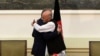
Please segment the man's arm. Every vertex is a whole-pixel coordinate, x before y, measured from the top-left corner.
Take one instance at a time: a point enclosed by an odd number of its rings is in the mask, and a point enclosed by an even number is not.
[[[56,31],[52,32],[43,33],[43,36],[46,41],[47,40],[54,39],[58,37],[58,32]]]
[[[41,25],[41,26],[36,23],[34,24],[34,28],[39,32],[53,32],[55,29],[55,24],[52,22],[48,22],[47,24]]]
[[[59,38],[59,34],[60,35],[62,31],[60,27],[56,27],[58,28],[53,32],[48,32],[43,34],[43,36],[45,40],[56,39],[58,36]]]
[[[40,33],[35,29],[33,28],[32,36],[34,37],[38,36],[36,35]],[[39,20],[38,18],[37,23],[41,24],[42,22],[40,18]],[[34,26],[35,20],[32,20],[34,21],[30,24],[33,26]]]

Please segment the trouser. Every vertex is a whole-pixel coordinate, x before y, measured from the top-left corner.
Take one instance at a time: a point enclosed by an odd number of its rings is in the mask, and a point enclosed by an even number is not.
[[[52,56],[66,56],[65,50],[61,51],[60,53],[51,55]]]

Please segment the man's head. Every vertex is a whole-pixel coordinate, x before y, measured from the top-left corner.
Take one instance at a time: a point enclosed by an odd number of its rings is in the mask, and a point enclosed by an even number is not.
[[[44,22],[47,22],[51,20],[52,18],[52,10],[50,9],[44,9],[41,14],[41,17]]]

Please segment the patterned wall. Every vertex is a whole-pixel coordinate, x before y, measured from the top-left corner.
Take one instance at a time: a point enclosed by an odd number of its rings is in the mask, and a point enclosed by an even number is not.
[[[54,4],[54,1],[56,0],[0,0],[0,10],[31,10],[38,9],[49,8],[53,8]],[[100,0],[59,0],[60,4],[60,8],[63,9],[100,9],[100,5],[99,7],[100,3]]]

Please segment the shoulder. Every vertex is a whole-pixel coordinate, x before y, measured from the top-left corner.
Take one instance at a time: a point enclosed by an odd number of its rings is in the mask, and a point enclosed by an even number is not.
[[[43,24],[43,22],[41,18],[37,20],[37,22],[39,25]]]

